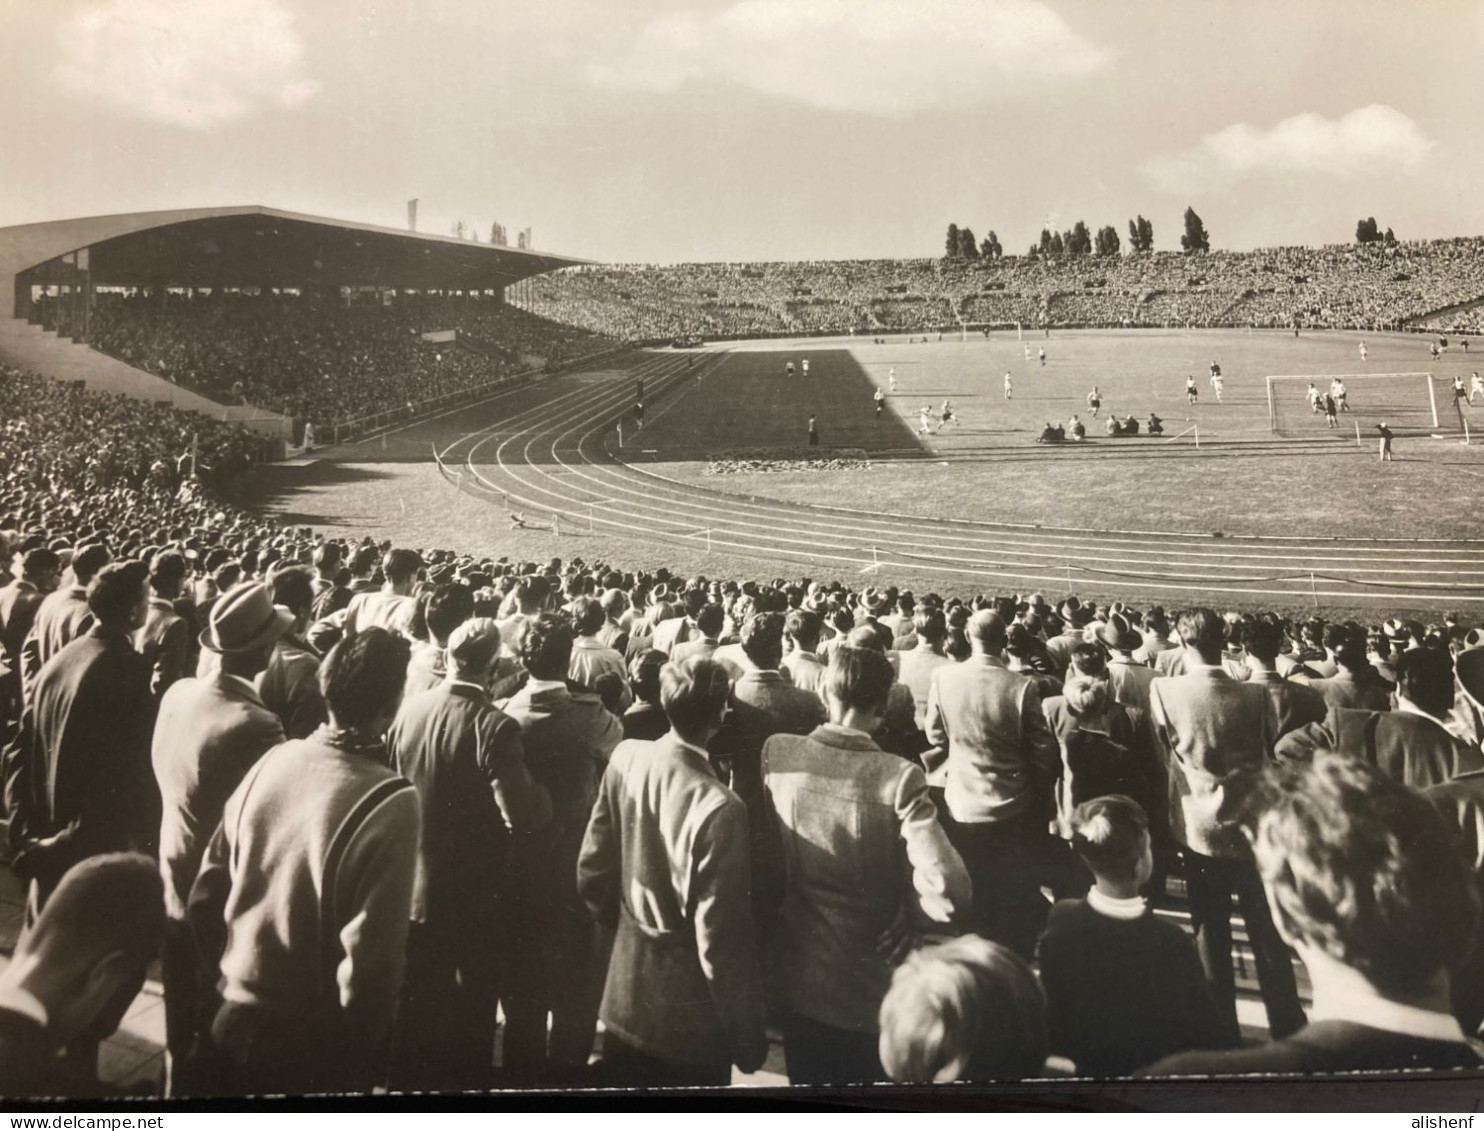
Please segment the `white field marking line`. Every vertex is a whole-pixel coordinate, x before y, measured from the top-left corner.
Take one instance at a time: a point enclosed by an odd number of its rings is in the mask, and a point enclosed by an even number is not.
[[[541,489],[539,487],[521,476],[513,476],[513,478],[518,478],[522,483],[522,485],[527,485],[527,487],[537,487],[537,491]],[[1285,559],[1284,564],[1289,568],[1299,568],[1291,560],[1291,555],[1285,555]],[[810,529],[809,533],[813,533],[813,536],[818,537],[818,522],[814,522],[810,525]],[[579,427],[581,422],[577,422],[576,426],[572,427],[560,435],[558,440],[564,439],[566,435]],[[658,520],[666,523],[664,524],[671,524],[678,525],[678,522],[675,522],[675,519],[663,518]],[[558,499],[571,500],[571,496],[562,496],[562,494],[556,493],[552,493],[556,497],[560,497]],[[529,442],[525,447],[525,456],[528,457],[528,453],[530,453],[531,442],[535,442],[533,437],[533,441]],[[570,469],[570,465],[566,463],[557,456],[558,463],[561,463],[564,468]],[[592,460],[586,457],[586,453],[583,453],[583,459],[591,466]],[[796,511],[788,512],[789,517],[799,513]],[[853,533],[860,533],[862,532],[852,527]],[[512,473],[508,467],[505,472]],[[1410,573],[1414,573],[1414,570],[1406,570]],[[1137,574],[1137,576],[1146,576],[1146,574]],[[776,524],[773,524],[771,528],[776,528]],[[515,436],[510,436],[510,439],[515,439]],[[1349,571],[1353,571],[1353,567],[1350,567]],[[1147,563],[1134,563],[1142,565]],[[690,505],[695,506],[695,503],[690,503]],[[1058,557],[1064,557],[1064,555],[1058,555]],[[1003,550],[999,553],[1003,555]],[[1342,563],[1342,568],[1346,568],[1345,567]],[[591,479],[591,476],[587,477]],[[623,488],[619,489],[623,491]],[[655,532],[659,534],[659,531]]]
[[[536,484],[531,483],[521,477],[515,476],[523,485],[531,487],[542,493],[566,502],[573,502],[582,503],[584,500],[567,495],[557,491],[553,491]],[[656,530],[652,527],[644,528],[639,528],[630,523],[619,523],[605,518],[604,521],[612,525],[618,526],[624,529],[647,529],[651,534],[662,535],[665,532]],[[553,449],[568,435],[582,426],[585,421],[578,421],[562,433],[558,434],[555,441],[552,445]],[[797,552],[799,551],[786,550],[776,544],[765,547],[770,552]],[[1105,577],[1100,579],[1106,584],[1117,584],[1128,588],[1128,583],[1116,582],[1110,578]],[[530,447],[537,441],[537,437],[533,436],[531,440],[527,442],[524,453],[528,458]],[[1149,580],[1142,583],[1163,588],[1174,588],[1170,586],[1159,586],[1159,581]],[[1002,569],[995,569],[993,573],[1000,576],[1015,576],[1008,573]],[[671,519],[661,519],[660,521],[673,525],[679,525]],[[1457,599],[1471,599],[1458,594],[1450,594]],[[1236,592],[1252,592],[1252,590],[1245,589],[1239,590],[1230,590]],[[603,410],[601,406],[597,412],[600,416]],[[506,468],[507,474],[511,474],[510,469]],[[560,457],[556,458],[566,466],[564,461],[560,461]],[[724,543],[730,545],[737,545],[734,543]],[[1206,584],[1205,588],[1212,588]],[[1331,595],[1342,595],[1340,594],[1328,594]],[[956,572],[965,572],[963,571],[953,571]],[[1287,591],[1277,591],[1280,592],[1289,592]]]
[[[571,497],[558,494],[560,493],[551,492],[555,498],[556,497],[565,499],[569,499]],[[525,485],[530,486],[536,486],[533,484],[531,484],[527,481],[522,478],[521,479],[520,481]],[[526,454],[528,455],[531,444],[529,441],[526,446]],[[532,410],[531,414],[535,414],[534,413],[539,410]],[[584,390],[579,390],[575,393],[579,393],[583,391]],[[575,427],[574,429],[570,429],[569,431],[575,431]],[[661,520],[664,521],[674,521],[672,520]],[[570,399],[570,395],[568,398],[563,398],[566,399]],[[514,439],[513,435],[510,439]],[[1293,568],[1292,564],[1289,568]],[[534,442],[534,438],[533,436],[533,440]],[[515,478],[519,478],[521,477],[517,477]],[[585,455],[584,458],[586,459]],[[592,461],[587,461],[590,462]],[[538,490],[540,489],[539,487]]]
[[[1206,539],[1199,542],[1161,542],[1158,549],[1139,550],[1147,541],[1131,546],[1123,544],[1133,535],[1120,532],[1108,532],[1107,544],[1132,552],[1184,556],[1262,558],[1261,550],[1274,551],[1266,557],[1282,561],[1330,561],[1316,553],[1303,553],[1304,547],[1258,545],[1243,553],[1203,553],[1199,550],[1181,550],[1182,546],[1208,547],[1221,544],[1227,540]],[[1037,538],[1036,545],[1066,545],[1068,549],[1089,548],[1066,540],[1087,535],[1096,535],[1100,532],[1080,529],[1075,533],[1059,533],[1057,528],[1042,529],[1030,524],[1000,524],[955,518],[945,525],[948,530],[958,530],[965,526],[981,528],[984,535]],[[944,520],[925,515],[911,515],[881,511],[864,512],[822,504],[796,504],[808,513],[823,511],[838,515],[872,516],[880,521],[912,526],[914,532],[921,533],[922,524],[943,524]],[[713,490],[670,477],[656,471],[620,461],[634,475],[662,481],[676,489],[722,499],[736,499],[738,506],[763,506],[756,497]],[[1343,561],[1400,561],[1409,564],[1417,563],[1468,564],[1481,560],[1477,550],[1433,548],[1430,553],[1469,555],[1461,558],[1436,557],[1412,558],[1347,556]],[[1411,547],[1382,547],[1370,549],[1373,554],[1395,555],[1418,552]],[[1323,553],[1332,553],[1348,543],[1344,540],[1334,540],[1323,545]],[[1188,537],[1170,532],[1160,533],[1148,532],[1145,537],[1172,538]],[[1234,536],[1230,543],[1241,546],[1243,540]],[[971,529],[963,533],[970,536],[978,532]]]

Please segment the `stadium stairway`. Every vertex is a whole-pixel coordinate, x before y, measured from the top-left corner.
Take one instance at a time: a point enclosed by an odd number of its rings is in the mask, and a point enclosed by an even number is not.
[[[292,423],[288,418],[250,406],[224,406],[80,343],[76,343],[21,318],[0,319],[0,361],[61,382],[83,382],[92,390],[117,394],[152,403],[162,403],[222,420],[235,421],[275,439],[290,440]]]

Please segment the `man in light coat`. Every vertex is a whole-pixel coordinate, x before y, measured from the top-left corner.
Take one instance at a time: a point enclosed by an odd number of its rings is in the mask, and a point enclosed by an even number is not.
[[[929,692],[926,733],[930,748],[922,757],[929,772],[945,767],[945,827],[974,882],[974,931],[1030,957],[1049,906],[1039,892],[1053,787],[1061,768],[1060,751],[1047,725],[1035,681],[1008,670],[1003,659],[1007,627],[995,611],[979,610],[966,625],[972,652],[966,662],[939,666]]]
[[[939,822],[922,769],[910,762],[882,751],[870,737],[882,721],[894,681],[892,669],[882,651],[845,645],[834,649],[824,683],[830,719],[807,736],[775,735],[763,748],[763,775],[781,832],[785,884],[776,942],[785,1008],[784,1039],[788,1074],[792,1083],[853,1084],[886,1080],[878,1055],[878,1011],[895,965],[917,930],[946,930],[963,920],[973,901],[968,873]]]
[[[662,668],[660,697],[672,729],[658,741],[627,740],[616,749],[603,780],[578,862],[578,889],[597,922],[616,935],[600,1012],[605,1026],[604,1063],[614,1086],[716,1086],[730,1083],[732,1065],[748,1074],[760,1068],[766,1055],[763,993],[751,907],[747,816],[742,801],[715,777],[705,747],[721,726],[730,694],[730,681],[722,665],[698,657]]]
[[[1259,982],[1273,1035],[1286,1036],[1304,1024],[1289,951],[1277,933],[1245,838],[1236,820],[1247,791],[1271,757],[1276,736],[1276,715],[1264,685],[1234,680],[1221,665],[1225,634],[1223,620],[1209,608],[1195,608],[1180,615],[1177,628],[1186,648],[1184,675],[1158,678],[1150,685],[1152,717],[1168,759],[1170,829],[1183,857],[1193,925],[1203,968],[1234,1040],[1238,1035],[1231,947],[1231,896],[1236,893],[1254,954]]]

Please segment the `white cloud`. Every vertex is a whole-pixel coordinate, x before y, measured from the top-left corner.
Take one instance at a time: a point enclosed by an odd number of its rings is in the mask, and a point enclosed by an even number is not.
[[[1188,152],[1158,157],[1143,168],[1154,182],[1173,191],[1217,179],[1229,179],[1264,173],[1313,173],[1345,178],[1390,171],[1410,172],[1419,168],[1436,146],[1410,117],[1387,105],[1372,104],[1331,120],[1311,112],[1295,115],[1265,131],[1243,122],[1209,135]]]
[[[303,72],[303,47],[292,15],[279,0],[106,0],[79,11],[64,26],[59,43],[61,58],[54,71],[59,84],[72,94],[142,118],[193,129],[205,129],[248,116],[262,106],[297,107],[319,92],[319,84]]]
[[[1011,90],[1091,73],[1107,65],[1109,54],[1076,33],[1040,0],[737,0],[718,12],[683,10],[653,18],[615,62],[591,65],[587,75],[598,85],[662,92],[674,91],[691,81],[705,79],[729,83],[825,109],[902,116],[929,109],[979,103]]]

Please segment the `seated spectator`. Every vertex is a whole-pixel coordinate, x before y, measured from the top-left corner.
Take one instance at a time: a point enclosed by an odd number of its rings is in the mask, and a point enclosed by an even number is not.
[[[95,1064],[62,1053],[75,1045],[92,1049],[115,1032],[144,984],[147,969],[159,950],[165,919],[162,877],[154,860],[135,854],[103,854],[87,859],[68,870],[34,925],[20,937],[9,963],[0,974],[0,1088],[9,1098],[80,1097],[101,1095]]]
[[[1046,1004],[1042,990],[1029,966],[1010,949],[973,935],[913,951],[895,971],[879,1012],[879,1058],[889,1078],[898,1083],[913,1084],[1015,1080],[1041,1075],[1048,1050]]]
[[[1264,1072],[1301,1074],[1408,1069],[1480,1068],[1481,1059],[1450,1012],[1450,972],[1466,955],[1479,921],[1479,903],[1468,868],[1454,847],[1445,824],[1428,801],[1357,758],[1323,750],[1308,765],[1268,766],[1252,819],[1253,848],[1280,934],[1306,964],[1313,990],[1312,1020],[1292,1035],[1254,1048],[1178,1054],[1145,1069],[1151,1076],[1230,1075]]]
[[[1131,436],[1138,435],[1140,428],[1140,422],[1131,412],[1123,423],[1123,433]]]
[[[1080,1076],[1124,1076],[1164,1056],[1193,1049],[1228,1047],[1230,1043],[1191,939],[1175,924],[1156,917],[1139,891],[1154,870],[1147,816],[1141,805],[1129,798],[1112,794],[1079,804],[1070,820],[1073,847],[1096,881],[1085,899],[1061,901],[1053,907],[1037,953],[1046,994],[1051,1052],[1072,1059]]]
[[[1162,435],[1164,431],[1162,419],[1156,414],[1151,411],[1147,424],[1147,431],[1149,435]]]

